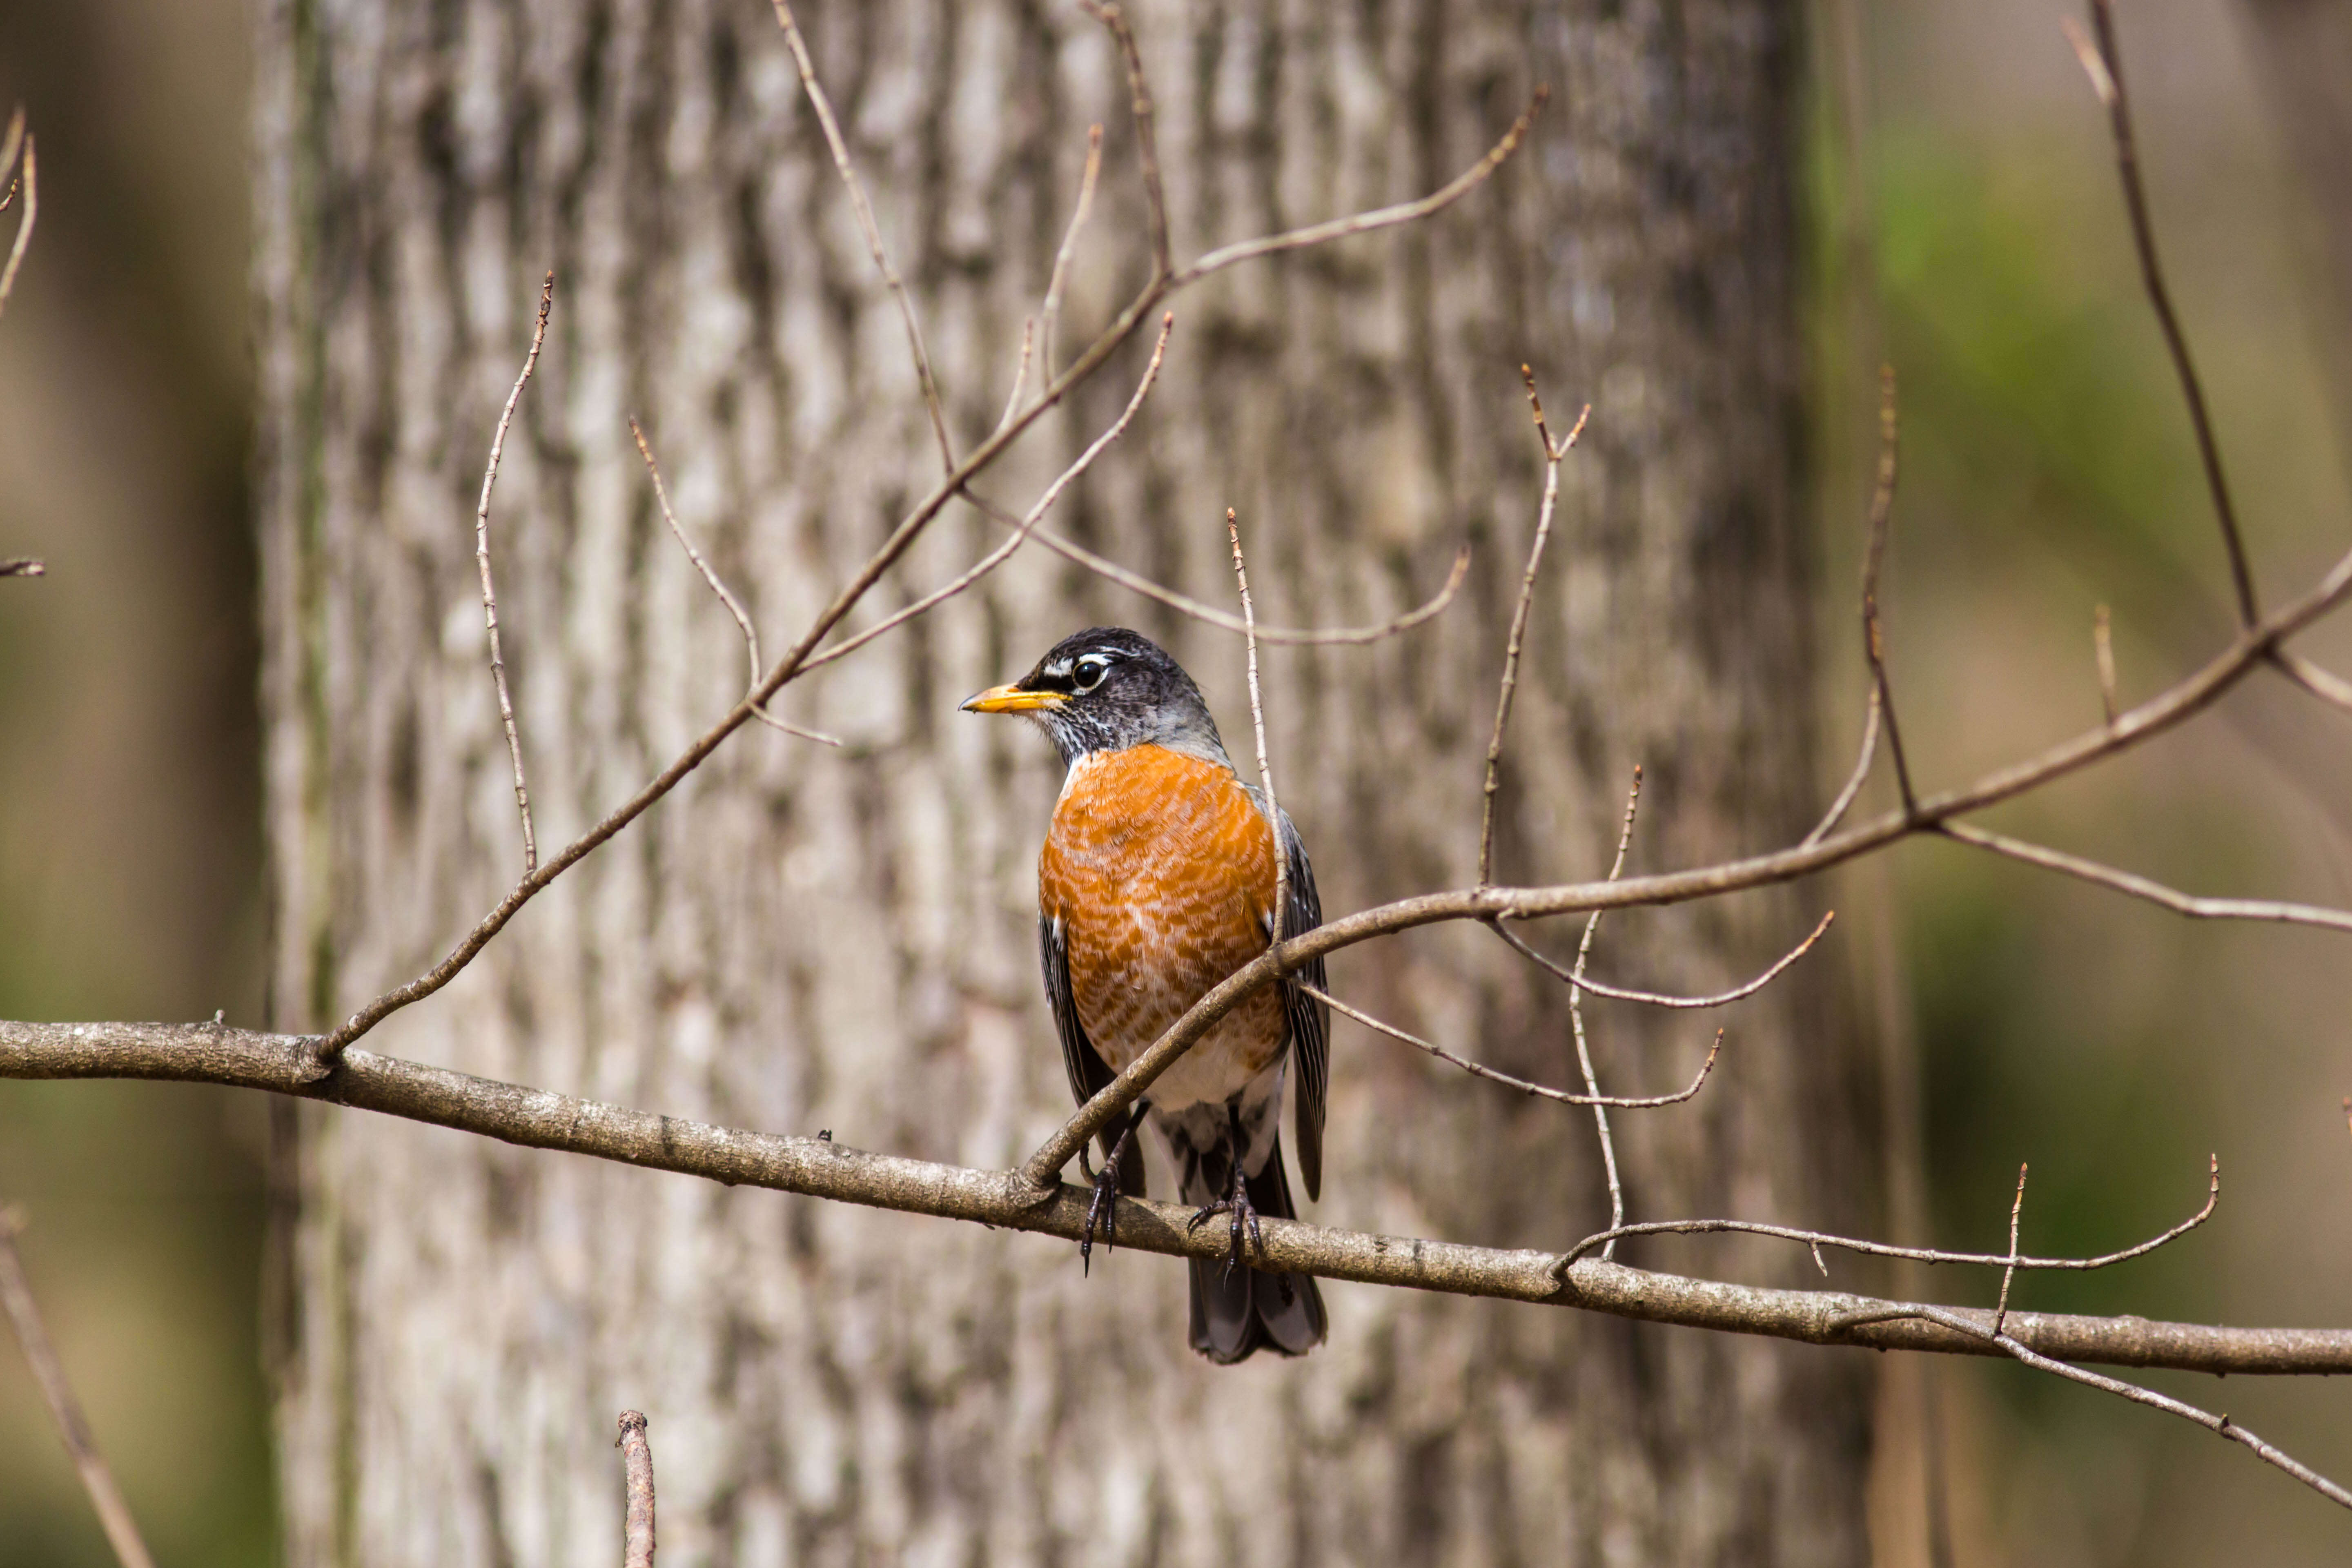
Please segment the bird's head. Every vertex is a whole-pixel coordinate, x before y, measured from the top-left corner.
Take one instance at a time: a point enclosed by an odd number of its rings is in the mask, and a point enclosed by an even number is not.
[[[1053,647],[1031,671],[1015,681],[980,692],[960,705],[966,712],[1022,714],[1046,729],[1066,764],[1090,753],[1152,743],[1231,766],[1213,721],[1194,681],[1162,648],[1140,635],[1124,628],[1096,627],[1073,635]]]

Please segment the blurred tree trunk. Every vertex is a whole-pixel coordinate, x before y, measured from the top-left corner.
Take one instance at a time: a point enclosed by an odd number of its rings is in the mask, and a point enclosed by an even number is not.
[[[1378,620],[1426,595],[1465,536],[1479,549],[1466,599],[1432,627],[1373,649],[1271,650],[1268,700],[1281,780],[1335,910],[1474,877],[1479,767],[1538,473],[1517,366],[1535,363],[1561,424],[1589,397],[1595,427],[1569,468],[1511,752],[1499,873],[1521,880],[1604,869],[1633,764],[1649,770],[1635,867],[1679,865],[1784,841],[1816,810],[1795,310],[1796,9],[1762,1],[1333,7],[1140,5],[1179,252],[1422,193],[1468,164],[1548,81],[1536,143],[1488,188],[1432,226],[1255,268],[1180,301],[1169,377],[1139,427],[1066,506],[1064,523],[1117,558],[1223,603],[1223,507],[1239,507],[1272,619]],[[280,1426],[292,1563],[459,1565],[602,1562],[618,1543],[614,1413],[644,1408],[660,1465],[664,1562],[1861,1563],[1867,1372],[1859,1359],[1503,1305],[1336,1286],[1330,1344],[1304,1361],[1213,1369],[1185,1351],[1181,1270],[1123,1253],[1086,1282],[1068,1247],[486,1145],[417,1127],[304,1110],[287,1235]],[[279,1024],[316,1027],[436,959],[517,874],[519,843],[470,551],[479,468],[547,267],[560,276],[550,345],[518,419],[493,514],[503,625],[542,846],[562,843],[656,770],[741,689],[737,633],[662,529],[623,419],[645,416],[688,526],[780,647],[938,470],[897,328],[765,5],[277,4],[262,12],[257,180],[270,815]],[[542,900],[452,989],[380,1029],[375,1048],[666,1111],[983,1165],[1015,1163],[1067,1109],[1032,951],[1034,854],[1057,783],[1041,740],[953,710],[1075,626],[1117,619],[1165,639],[1244,735],[1240,647],[1041,556],[785,697],[784,710],[848,739],[841,752],[754,730]],[[1101,32],[1073,8],[814,5],[801,16],[923,313],[961,444],[992,425],[1073,198],[1088,122],[1107,124],[1106,192],[1074,281],[1066,346],[1138,281],[1143,231],[1123,90]],[[1343,1025],[1320,1221],[1507,1245],[1562,1245],[1606,1221],[1590,1121],[1498,1093]],[[1727,1067],[1696,1105],[1619,1122],[1635,1211],[1860,1222],[1862,1068],[1819,966],[1733,1017]],[[1517,1072],[1573,1079],[1563,994],[1458,928],[1342,957],[1341,989]],[[1801,932],[1816,906],[1780,894],[1613,922],[1599,970],[1678,987],[1739,977]],[[1709,1028],[1595,1008],[1604,1072],[1621,1093],[1684,1081]],[[1139,351],[1077,397],[993,489],[1033,489],[1128,397]],[[944,518],[884,595],[901,603],[996,537],[970,513]],[[1714,1245],[1633,1255],[1777,1279],[1805,1260]]]

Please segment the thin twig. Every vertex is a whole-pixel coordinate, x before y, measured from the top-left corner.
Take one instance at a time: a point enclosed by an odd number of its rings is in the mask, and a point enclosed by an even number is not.
[[[46,574],[45,562],[33,558],[11,558],[0,561],[0,578],[21,577],[39,577]]]
[[[2094,621],[2095,653],[2104,715],[2107,723],[2113,725],[2120,710],[2116,660],[2113,648],[2111,613],[2108,605],[2101,604],[2095,607]]]
[[[1864,786],[1873,765],[1881,727],[1883,701],[1880,689],[1874,678],[1867,698],[1865,721],[1855,767],[1821,821],[1800,843],[1800,847],[1810,847],[1822,841],[1842,821]]]
[[[1314,985],[1301,983],[1299,988],[1350,1018],[1377,1032],[1412,1046],[1470,1074],[1526,1094],[1570,1106],[1603,1106],[1621,1109],[1650,1109],[1682,1103],[1695,1097],[1708,1079],[1719,1053],[1725,1031],[1718,1029],[1705,1060],[1689,1086],[1677,1093],[1649,1097],[1618,1097],[1578,1094],[1533,1083],[1493,1069],[1359,1010]]]
[[[1016,364],[1016,374],[1002,415],[994,429],[1000,432],[1008,427],[1020,407],[1026,383],[1028,370],[1034,348],[1036,320],[1031,317],[1024,319],[1021,345]]]
[[[1098,123],[1089,126],[1087,148],[1077,202],[1055,259],[1041,311],[1039,353],[1042,381],[1049,383],[1054,379],[1055,340],[1066,285],[1076,244],[1089,216],[1100,168],[1103,127]]]
[[[2191,422],[2200,461],[2223,541],[2242,626],[2251,627],[2261,618],[2257,594],[2204,393],[2163,274],[2137,157],[2130,110],[2110,0],[2088,0],[2096,38],[2095,50],[2076,26],[2065,29],[2108,116],[2116,159],[2145,289],[2160,328]]]
[[[13,1325],[18,1344],[47,1401],[60,1436],[121,1568],[153,1568],[153,1563],[110,1469],[98,1450],[85,1417],[47,1334],[15,1240],[23,1222],[15,1208],[0,1205],[0,1303]]]
[[[1139,175],[1144,193],[1154,279],[1169,277],[1172,269],[1171,242],[1163,184],[1157,154],[1154,105],[1137,41],[1118,4],[1098,4],[1097,0],[1080,0],[1081,6],[1111,32],[1120,53],[1130,89],[1130,108],[1137,136]]]
[[[2013,1237],[2010,1251],[2002,1254],[1965,1253],[1903,1247],[1832,1234],[1759,1223],[1724,1219],[1670,1220],[1622,1226],[1587,1237],[1568,1252],[1557,1267],[1562,1274],[1591,1251],[1619,1237],[1666,1234],[1753,1234],[1867,1255],[1935,1265],[1946,1264],[2052,1271],[2089,1271],[2101,1269],[2152,1253],[2204,1224],[2217,1209],[2219,1192],[2218,1156],[2209,1156],[2209,1193],[2200,1209],[2159,1235],[2116,1252],[2085,1258],[2033,1258],[2018,1255]]]
[[[502,658],[497,607],[489,552],[489,504],[508,432],[520,397],[540,357],[551,310],[555,273],[551,269],[545,276],[530,351],[502,410],[485,470],[477,512],[477,553],[488,634],[490,666],[509,753],[524,843],[524,872],[526,879],[537,870],[538,855],[518,731]]]
[[[1957,1312],[1927,1306],[1901,1306],[1854,1313],[1841,1321],[1840,1327],[1852,1328],[1889,1322],[1902,1318],[1920,1319],[1958,1332],[1986,1340],[2024,1364],[2187,1419],[2247,1447],[2261,1458],[2341,1506],[2352,1509],[2352,1491],[2317,1473],[2223,1415],[2216,1416],[2179,1400],[2041,1354],[2006,1334],[1985,1328]]]
[[[1544,454],[1544,482],[1535,531],[1507,637],[1506,655],[1483,784],[1477,886],[1490,885],[1500,760],[1514,700],[1520,657],[1538,574],[1550,531],[1558,491],[1559,467],[1567,450],[1574,446],[1591,412],[1588,403],[1565,441],[1555,446],[1549,435],[1531,365],[1522,363],[1521,372],[1536,432]]]
[[[627,419],[635,440],[648,472],[664,521],[697,571],[735,620],[745,642],[750,668],[749,686],[756,688],[765,666],[761,660],[757,628],[745,607],[699,552],[675,515],[658,464],[637,418],[633,415]],[[837,737],[787,722],[759,705],[754,714],[761,722],[784,732],[835,748],[843,743]]]
[[[2352,711],[2352,683],[2316,664],[2280,648],[2273,656],[2274,664],[2293,681],[2315,697],[2347,711]]]
[[[1571,983],[1570,1004],[1571,1032],[1580,1068],[1588,1093],[1596,1100],[1592,1107],[1610,1197],[1612,1228],[1624,1225],[1624,1202],[1606,1105],[1602,1103],[1581,1011],[1581,986]],[[1622,873],[1637,814],[1643,780],[1643,767],[1635,765],[1616,851],[1607,879],[1613,884]],[[1571,973],[1572,982],[1581,982],[1602,911],[1597,909],[1589,913]],[[1613,1238],[1604,1247],[1603,1260],[1613,1259]]]
[[[1466,544],[1458,550],[1444,583],[1431,600],[1389,621],[1362,627],[1311,628],[1257,627],[1256,635],[1260,644],[1291,646],[1362,646],[1386,639],[1425,624],[1450,606],[1465,580],[1472,552]],[[1035,542],[1066,560],[1121,587],[1161,604],[1192,619],[1242,636],[1245,628],[1241,618],[1171,590],[1097,554],[1045,528],[1031,531]],[[1008,528],[1021,528],[1021,516],[972,489],[964,497],[991,519]]]
[[[1507,921],[1497,918],[1489,928],[1516,950],[1576,990],[1609,998],[1674,1009],[1707,1009],[1741,1000],[1763,989],[1806,953],[1825,935],[1836,915],[1829,910],[1800,943],[1751,980],[1725,992],[1699,996],[1683,996],[1617,987],[1593,980],[1543,955],[1507,929]]]
[[[1288,855],[1282,830],[1282,818],[1267,743],[1260,684],[1255,617],[1235,510],[1228,507],[1226,521],[1244,625],[1247,684],[1276,881],[1268,915],[1268,948],[1277,947],[1287,935]]]
[[[13,114],[4,151],[13,156],[17,137],[22,136],[21,187],[26,205],[4,268],[0,267],[0,310],[4,311],[29,244],[37,216],[37,174],[35,136],[23,130],[24,119],[21,108]],[[7,161],[0,158],[0,168],[7,167]]]
[[[1278,235],[1234,244],[1206,254],[1173,275],[1171,285],[1180,287],[1241,262],[1279,253],[1323,245],[1331,241],[1428,217],[1452,205],[1489,178],[1520,147],[1534,119],[1548,100],[1549,86],[1538,85],[1528,106],[1502,138],[1478,163],[1436,192],[1413,201],[1310,226]]]
[[[965,590],[999,567],[1026,541],[1071,484],[1083,475],[1104,451],[1125,433],[1154,386],[1162,364],[1173,319],[1171,313],[1163,316],[1160,331],[1137,389],[1117,420],[1058,476],[1023,518],[1013,534],[971,567],[933,592],[883,618],[878,623],[809,657],[801,667],[804,672],[835,661]]]
[[[889,259],[871,205],[856,175],[846,145],[828,98],[817,78],[810,54],[785,0],[772,0],[772,6],[787,40],[802,83],[823,130],[835,166],[845,185],[870,254],[898,309],[921,392],[946,471],[952,474],[958,468],[940,398],[909,291]]]
[[[1963,823],[1947,821],[1937,830],[1950,838],[2020,861],[2060,872],[2150,901],[2191,918],[2270,921],[2352,931],[2352,912],[2283,901],[2207,898],[2185,894],[2143,877],[2066,853],[2012,838]]]
[[[20,103],[12,112],[5,132],[0,132],[0,174],[8,174],[9,180],[5,194],[0,194],[0,212],[5,212],[22,187],[21,174],[16,172],[16,159],[24,140],[26,116]]]
[[[629,1409],[620,1414],[615,1446],[623,1451],[625,1466],[624,1568],[654,1568],[656,1554],[656,1499],[653,1463],[647,1434],[647,1419],[642,1413]]]
[[[2005,1265],[1994,1319],[1993,1332],[1997,1339],[2005,1330],[2008,1312],[2008,1302],[2018,1263],[2019,1233],[2028,1168],[2027,1163],[2021,1162],[2010,1224],[2010,1245],[2008,1260]],[[2216,1167],[2213,1181],[2213,1191],[2218,1194],[2218,1171]]]
[[[1916,819],[1917,805],[1899,731],[1885,663],[1878,594],[1888,541],[1896,484],[1899,428],[1895,371],[1891,364],[1882,365],[1880,417],[1881,450],[1868,517],[1863,593],[1864,647],[1879,698],[1880,717],[1897,780],[1906,818]]]

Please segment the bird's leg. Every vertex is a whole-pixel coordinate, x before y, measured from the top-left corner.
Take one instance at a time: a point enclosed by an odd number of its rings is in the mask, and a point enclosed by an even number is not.
[[[1122,1160],[1146,1110],[1146,1102],[1139,1101],[1134,1107],[1126,1126],[1109,1151],[1102,1171],[1093,1173],[1093,1193],[1081,1241],[1082,1276],[1089,1272],[1092,1238],[1098,1222],[1102,1228],[1107,1252],[1115,1246],[1116,1205]]]
[[[1232,1184],[1228,1196],[1197,1209],[1188,1226],[1193,1230],[1219,1213],[1230,1215],[1230,1244],[1225,1273],[1229,1279],[1233,1268],[1245,1262],[1244,1231],[1263,1258],[1265,1248],[1257,1214],[1247,1194],[1242,1157],[1243,1142],[1238,1101],[1228,1105],[1230,1133],[1228,1145],[1232,1157]]]

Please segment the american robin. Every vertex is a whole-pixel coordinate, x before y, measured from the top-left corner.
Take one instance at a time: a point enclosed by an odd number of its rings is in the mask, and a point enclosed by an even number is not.
[[[1083,1103],[1142,1053],[1204,994],[1264,951],[1276,931],[1276,845],[1287,858],[1281,934],[1292,937],[1320,923],[1319,905],[1307,852],[1286,812],[1271,826],[1263,793],[1239,778],[1196,684],[1164,650],[1132,630],[1097,627],[1064,639],[1021,679],[980,693],[961,705],[970,712],[1022,714],[1047,731],[1068,769],[1039,860],[1039,942],[1044,973],[1073,1093]],[[1327,1068],[1328,1012],[1299,983],[1325,985],[1319,958],[1236,1007],[1167,1070],[1122,1122],[1100,1135],[1106,1158],[1081,1249],[1090,1244],[1096,1214],[1115,1215],[1115,1191],[1140,1197],[1146,1185],[1136,1125],[1149,1121],[1200,1225],[1216,1214],[1230,1216],[1231,1252],[1225,1263],[1191,1261],[1191,1346],[1221,1365],[1244,1360],[1261,1346],[1301,1355],[1326,1336],[1326,1311],[1312,1277],[1241,1268],[1259,1215],[1296,1217],[1281,1152],[1278,1116],[1287,1062],[1297,1060],[1294,1126],[1302,1178],[1310,1199],[1318,1195]]]

